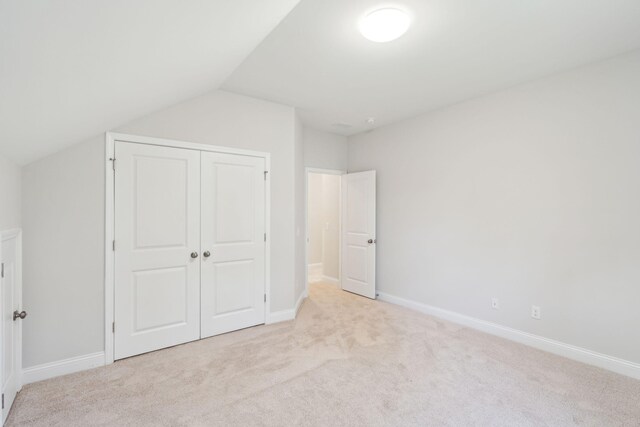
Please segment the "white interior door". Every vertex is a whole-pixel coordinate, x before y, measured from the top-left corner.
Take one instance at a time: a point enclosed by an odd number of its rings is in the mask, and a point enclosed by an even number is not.
[[[21,313],[21,293],[18,285],[20,270],[18,263],[18,236],[14,234],[9,237],[2,236],[2,242],[0,254],[1,264],[0,278],[1,282],[2,326],[1,376],[2,388],[2,422],[6,420],[16,395],[20,388],[19,373],[21,369],[20,352],[21,344],[20,333],[21,329],[20,323],[26,314],[14,317],[14,312]]]
[[[201,168],[202,178],[201,214],[203,256],[201,269],[201,337],[206,337],[265,323],[265,159],[260,157],[203,152]]]
[[[347,174],[342,177],[343,210],[342,261],[342,272],[341,281],[343,289],[372,299],[376,299],[375,282],[376,236],[376,171],[371,171]]]
[[[200,332],[200,151],[121,142],[116,142],[115,149],[116,166],[115,181],[115,360],[198,339]]]

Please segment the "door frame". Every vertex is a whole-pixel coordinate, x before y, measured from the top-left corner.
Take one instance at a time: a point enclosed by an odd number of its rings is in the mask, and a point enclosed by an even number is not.
[[[309,295],[309,262],[308,258],[309,254],[309,232],[308,209],[309,193],[308,195],[309,174],[313,173],[317,174],[336,175],[341,176],[347,174],[347,170],[333,169],[327,169],[311,167],[305,167],[305,175],[304,192],[305,196],[304,200],[305,208],[305,244],[304,249],[305,271],[305,290],[307,295]],[[338,252],[338,280],[341,288],[342,264],[342,259],[341,255],[342,247],[342,183],[340,184],[339,211],[339,231]]]
[[[265,184],[265,229],[267,236],[265,251],[265,292],[266,296],[265,311],[265,324],[271,312],[271,279],[270,274],[271,244],[270,222],[271,204],[271,153],[169,139],[112,132],[105,132],[105,139],[105,263],[104,279],[105,299],[104,311],[105,319],[104,327],[105,339],[105,365],[113,364],[114,360],[114,340],[113,325],[115,314],[115,254],[113,248],[113,242],[115,238],[115,177],[114,173],[115,150],[115,141],[204,151],[264,158],[266,175]]]
[[[15,296],[19,306],[14,309],[23,310],[22,291],[22,229],[18,228],[11,229],[0,231],[0,243],[10,239],[15,239],[15,267]],[[16,324],[15,357],[15,362],[16,388],[18,392],[22,389],[23,384],[22,373],[22,320]],[[3,354],[0,350],[0,367],[3,363]],[[0,258],[1,260],[2,245],[0,244]],[[6,316],[8,313],[2,313],[2,316]],[[2,373],[0,369],[0,378]]]

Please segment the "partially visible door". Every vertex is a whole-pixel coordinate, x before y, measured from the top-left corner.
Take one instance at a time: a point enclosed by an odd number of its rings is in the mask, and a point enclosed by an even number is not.
[[[341,281],[343,289],[372,299],[376,299],[375,282],[376,236],[376,171],[370,171],[342,175],[343,210],[342,263],[342,274]]]
[[[21,369],[20,351],[21,345],[21,329],[20,322],[27,314],[21,310],[21,293],[18,285],[19,281],[20,269],[18,263],[19,233],[3,234],[0,255],[1,265],[0,277],[2,313],[2,350],[1,355],[2,367],[1,372],[2,394],[2,420],[4,424],[20,386],[19,373]]]
[[[199,339],[200,332],[200,151],[121,142],[116,142],[115,155],[117,164],[115,178],[115,360]]]
[[[265,323],[265,158],[208,152],[203,152],[201,165],[202,247],[203,255],[201,269],[201,334],[202,338]]]

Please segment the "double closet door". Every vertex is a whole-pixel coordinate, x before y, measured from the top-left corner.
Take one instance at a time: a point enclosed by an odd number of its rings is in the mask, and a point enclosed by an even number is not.
[[[263,323],[265,319],[265,158],[124,142],[116,142],[115,153],[117,164],[115,175],[115,306],[114,310],[115,360]]]

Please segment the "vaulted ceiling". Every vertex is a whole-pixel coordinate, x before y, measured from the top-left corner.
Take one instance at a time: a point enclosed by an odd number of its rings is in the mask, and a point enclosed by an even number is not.
[[[316,128],[349,135],[540,77],[640,48],[640,0],[417,0],[303,0],[222,85],[225,89],[298,107],[303,122]],[[396,5],[412,14],[412,24],[405,36],[387,43],[374,43],[361,36],[357,24],[364,14],[382,5]],[[375,125],[365,123],[368,117],[375,117]]]
[[[353,134],[532,79],[640,48],[640,0],[547,0],[525,1],[501,0],[301,0],[60,0],[38,1],[0,0],[0,153],[20,163],[26,163],[147,114],[220,87],[224,89],[297,107],[305,124],[336,133]],[[376,43],[363,39],[356,24],[366,12],[383,5],[396,5],[410,12],[413,24],[402,38],[388,43]],[[370,117],[377,119],[373,125],[365,122]]]
[[[246,57],[280,22],[300,0],[0,0],[0,153],[20,163],[28,162],[157,110],[217,88]]]

